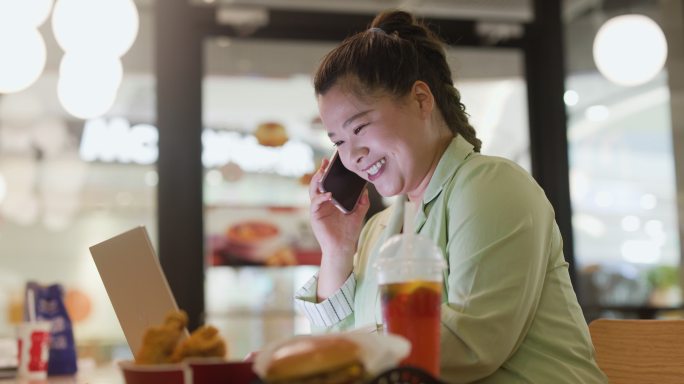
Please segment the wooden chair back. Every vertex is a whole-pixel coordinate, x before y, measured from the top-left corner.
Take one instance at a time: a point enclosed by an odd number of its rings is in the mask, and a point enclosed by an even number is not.
[[[611,384],[642,384],[655,383],[659,384],[684,383],[684,320],[625,320],[599,319],[592,322],[589,326],[591,337],[595,348],[598,365],[607,375]]]

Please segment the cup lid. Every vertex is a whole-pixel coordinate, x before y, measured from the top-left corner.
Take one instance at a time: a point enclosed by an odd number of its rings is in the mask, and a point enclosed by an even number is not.
[[[446,268],[446,263],[442,251],[429,237],[419,234],[398,234],[391,237],[383,243],[379,250],[378,258],[374,266],[379,269],[388,264],[401,263],[419,263],[423,265],[428,264],[433,267]]]

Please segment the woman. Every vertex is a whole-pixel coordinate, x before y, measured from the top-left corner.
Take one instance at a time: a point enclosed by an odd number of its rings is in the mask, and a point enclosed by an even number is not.
[[[397,11],[378,14],[370,29],[350,37],[323,59],[314,80],[322,121],[345,166],[373,184],[382,196],[403,196],[418,207],[414,228],[402,229],[404,198],[371,218],[364,227],[363,218],[369,206],[367,193],[362,196],[354,212],[344,216],[330,201],[330,194],[319,192],[319,184],[328,162],[324,162],[310,183],[312,227],[323,253],[319,272],[296,294],[299,307],[309,316],[315,328],[331,331],[373,326],[378,318],[376,302],[378,287],[372,266],[381,244],[392,235],[407,229],[428,236],[442,249],[448,263],[441,315],[441,378],[450,383],[603,383],[607,380],[597,366],[587,326],[571,286],[562,250],[562,241],[551,206],[544,193],[527,172],[508,160],[479,154],[481,143],[470,124],[453,81],[440,40],[408,13]]]

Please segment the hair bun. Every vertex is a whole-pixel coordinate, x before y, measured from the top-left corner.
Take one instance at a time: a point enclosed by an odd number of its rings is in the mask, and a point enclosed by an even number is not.
[[[413,15],[404,11],[396,10],[388,11],[382,12],[375,17],[371,24],[371,27],[380,28],[389,34],[404,28],[415,26],[415,19]]]

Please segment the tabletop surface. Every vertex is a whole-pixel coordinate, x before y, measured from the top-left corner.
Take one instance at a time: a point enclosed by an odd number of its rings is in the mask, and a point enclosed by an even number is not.
[[[113,363],[94,368],[85,368],[80,370],[76,376],[56,376],[50,377],[45,381],[33,381],[11,378],[13,379],[0,379],[0,384],[10,383],[29,384],[85,384],[89,383],[106,384],[124,384],[124,379],[122,374],[118,367]]]
[[[111,363],[102,366],[81,368],[76,376],[54,376],[42,381],[29,380],[10,378],[12,379],[0,379],[0,384],[18,383],[19,384],[92,384],[125,384],[122,372],[116,363]],[[395,367],[395,368],[384,372],[372,380],[370,384],[386,383],[388,384],[397,383],[441,384],[442,383],[424,372],[411,367]]]

